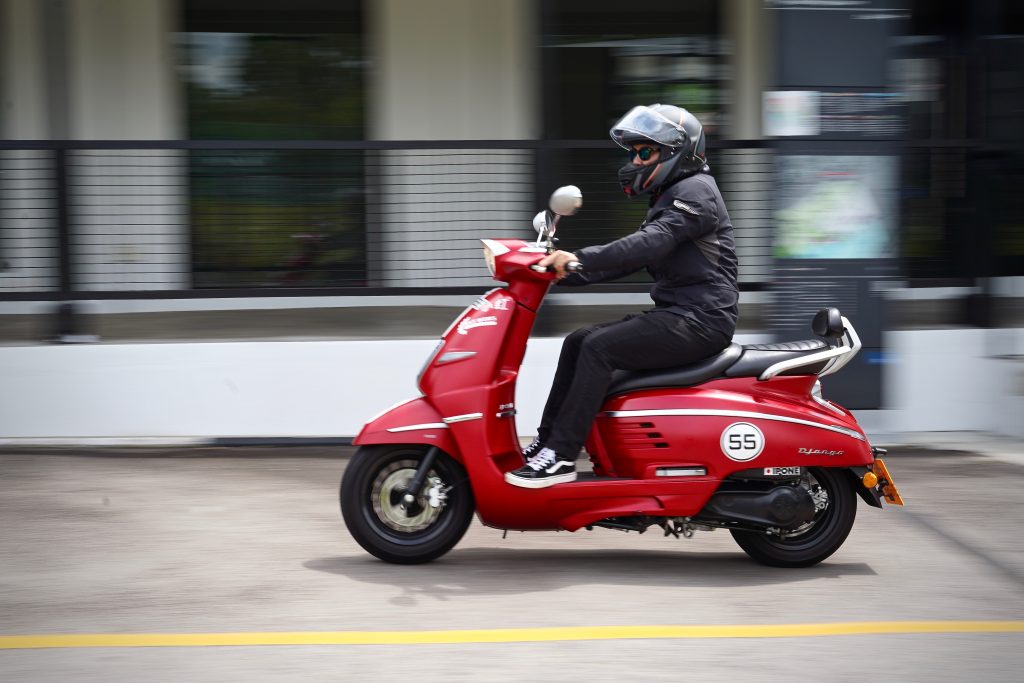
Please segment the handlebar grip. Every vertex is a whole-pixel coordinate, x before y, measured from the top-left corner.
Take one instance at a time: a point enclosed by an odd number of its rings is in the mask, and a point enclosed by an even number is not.
[[[570,272],[576,272],[580,271],[584,268],[581,263],[577,261],[571,261],[566,264],[566,270]],[[530,269],[539,272],[552,272],[551,268],[546,266],[542,266],[535,264],[530,266]]]

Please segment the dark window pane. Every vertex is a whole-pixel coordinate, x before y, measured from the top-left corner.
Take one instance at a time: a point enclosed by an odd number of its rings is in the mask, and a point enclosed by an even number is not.
[[[231,0],[186,1],[185,33],[180,36],[181,74],[187,89],[188,125],[191,139],[256,140],[363,140],[365,63],[361,3],[330,0],[294,0],[288,4]],[[364,285],[366,280],[364,152],[360,151],[301,151],[274,149],[271,143],[266,150],[196,151],[190,157],[193,272],[195,287],[312,287]]]
[[[195,287],[301,287],[362,286],[366,281],[366,263],[363,185],[363,151],[246,151],[234,150],[222,152],[193,151],[192,162],[192,188],[193,272]]]
[[[701,121],[710,137],[714,135],[720,119],[726,77],[723,42],[719,35],[719,4],[711,0],[688,2],[653,0],[634,10],[608,0],[556,0],[542,2],[542,59],[545,135],[546,139],[607,140],[607,148],[545,153],[539,161],[539,179],[542,189],[572,182],[584,190],[587,210],[574,218],[571,231],[565,233],[562,246],[568,248],[608,242],[635,230],[645,215],[647,203],[643,198],[628,202],[617,181],[617,170],[628,161],[627,155],[608,139],[608,129],[635,104],[668,103],[690,109]],[[633,279],[645,279],[647,274],[638,274]]]

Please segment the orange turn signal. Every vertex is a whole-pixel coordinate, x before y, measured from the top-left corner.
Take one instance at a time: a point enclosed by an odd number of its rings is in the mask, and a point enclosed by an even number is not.
[[[862,477],[862,482],[865,487],[870,489],[875,487],[878,482],[878,478],[873,472],[869,471]]]

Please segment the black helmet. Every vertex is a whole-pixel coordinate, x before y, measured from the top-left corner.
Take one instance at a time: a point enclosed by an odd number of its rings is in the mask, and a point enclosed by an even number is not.
[[[627,150],[637,143],[654,143],[662,149],[659,163],[649,166],[641,166],[630,163],[619,170],[619,179],[625,193],[631,198],[647,192],[658,193],[664,187],[681,178],[706,169],[705,140],[703,129],[698,119],[686,110],[672,105],[654,104],[634,107],[611,128],[610,135],[613,141]]]

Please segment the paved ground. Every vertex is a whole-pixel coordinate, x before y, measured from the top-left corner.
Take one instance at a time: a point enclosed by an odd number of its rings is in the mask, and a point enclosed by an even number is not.
[[[0,637],[14,635],[187,633],[251,634],[273,632],[300,643],[311,632],[393,632],[589,626],[833,624],[837,623],[1024,619],[1024,548],[1021,543],[1024,466],[969,453],[916,451],[893,454],[888,462],[910,506],[877,510],[861,505],[858,522],[845,547],[823,565],[805,570],[768,570],[749,561],[722,530],[683,541],[604,530],[577,533],[503,534],[476,524],[458,547],[441,561],[418,567],[388,566],[364,554],[349,537],[338,515],[336,489],[345,461],[344,448],[115,453],[79,455],[56,452],[0,453]],[[880,634],[755,638],[632,639],[488,643],[112,648],[0,649],[0,681],[84,681],[365,680],[398,674],[417,681],[790,680],[795,676],[819,680],[1019,680],[1024,660],[1024,632],[1008,633]]]

